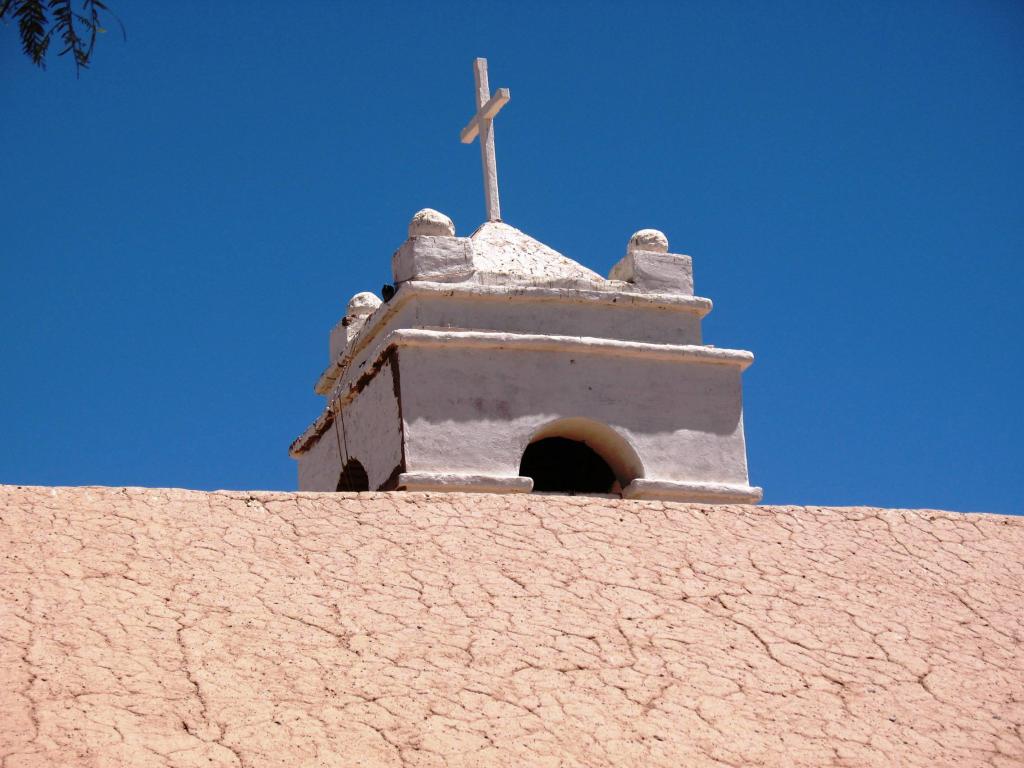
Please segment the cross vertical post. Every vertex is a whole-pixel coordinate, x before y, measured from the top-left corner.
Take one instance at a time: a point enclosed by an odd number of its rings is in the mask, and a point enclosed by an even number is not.
[[[490,92],[487,69],[487,62],[485,58],[477,58],[474,62],[474,71],[477,112],[461,133],[460,138],[463,143],[470,143],[479,135],[487,216],[487,221],[497,221],[501,220],[492,119],[510,98],[510,91],[500,87],[492,98]]]

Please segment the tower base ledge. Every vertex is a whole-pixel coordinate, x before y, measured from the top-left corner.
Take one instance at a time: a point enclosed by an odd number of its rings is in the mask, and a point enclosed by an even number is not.
[[[529,493],[534,485],[532,479],[527,477],[445,473],[413,472],[398,475],[397,486],[399,490],[412,491],[463,492],[482,493]]]
[[[756,503],[762,498],[762,488],[747,485],[636,479],[623,489],[622,497],[628,499],[655,500],[706,503]],[[421,491],[487,493],[531,493],[534,481],[529,477],[450,473],[412,472],[398,475],[397,490]]]
[[[746,485],[694,482],[683,482],[659,480],[636,479],[623,489],[622,498],[633,499],[643,499],[688,502],[739,503],[757,503],[762,498],[763,492],[761,488]]]

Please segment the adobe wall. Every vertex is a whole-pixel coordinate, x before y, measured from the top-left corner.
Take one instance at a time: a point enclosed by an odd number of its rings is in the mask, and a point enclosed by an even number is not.
[[[904,510],[729,506],[532,495],[216,493],[130,488],[0,488],[0,759],[7,768],[116,766],[250,768],[320,764],[389,768],[416,766],[685,766],[1015,768],[1024,762],[1024,518]]]

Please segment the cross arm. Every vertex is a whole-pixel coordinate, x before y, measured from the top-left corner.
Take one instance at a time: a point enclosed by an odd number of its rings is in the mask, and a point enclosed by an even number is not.
[[[510,99],[510,91],[506,88],[499,88],[491,98],[480,109],[460,133],[461,143],[471,143],[479,133],[479,127],[481,120],[491,120]]]

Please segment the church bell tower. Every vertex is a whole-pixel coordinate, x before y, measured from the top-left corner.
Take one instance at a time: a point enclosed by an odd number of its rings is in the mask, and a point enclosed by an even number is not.
[[[408,490],[516,493],[539,492],[614,494],[629,498],[752,503],[761,499],[761,488],[749,486],[742,416],[742,373],[753,361],[752,353],[703,345],[700,320],[711,310],[711,301],[694,295],[691,257],[670,252],[665,234],[648,228],[634,233],[607,279],[501,221],[494,150],[493,118],[511,97],[507,88],[490,95],[485,59],[475,61],[477,113],[462,132],[462,141],[480,140],[488,220],[468,236],[458,237],[452,220],[428,208],[413,215],[405,240],[391,258],[394,293],[383,302],[371,293],[356,294],[330,337],[330,361],[314,389],[327,399],[323,412],[289,448],[298,462],[300,491]]]

